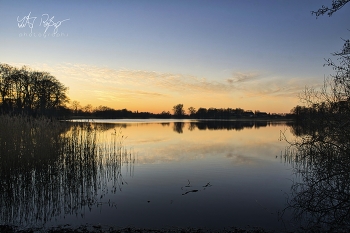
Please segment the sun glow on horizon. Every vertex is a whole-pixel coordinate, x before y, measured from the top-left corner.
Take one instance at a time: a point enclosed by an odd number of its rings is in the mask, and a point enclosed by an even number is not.
[[[319,88],[322,84],[318,78],[312,77],[305,81],[300,78],[290,77],[279,78],[256,72],[233,72],[230,76],[219,79],[212,79],[181,74],[163,73],[154,71],[140,70],[118,69],[80,64],[62,63],[56,64],[34,63],[7,63],[13,66],[19,68],[25,65],[33,70],[49,72],[68,88],[68,96],[71,102],[66,106],[71,107],[72,101],[78,101],[81,107],[91,105],[95,108],[102,106],[118,109],[127,109],[131,111],[158,113],[172,111],[172,107],[177,104],[183,104],[186,111],[190,106],[196,109],[203,108],[231,109],[240,108],[247,110],[274,113],[289,113],[291,109],[297,105],[302,105],[301,101],[298,96],[305,90],[305,86]]]
[[[106,106],[115,109],[127,109],[131,111],[158,113],[165,111],[172,112],[172,107],[177,104],[183,104],[186,111],[189,107],[200,108],[241,108],[245,110],[260,111],[274,113],[289,113],[292,108],[300,103],[297,95],[305,89],[300,84],[299,79],[292,78],[285,82],[278,81],[276,78],[252,72],[248,73],[237,72],[224,79],[212,81],[206,78],[179,74],[163,73],[152,71],[122,69],[118,70],[102,67],[79,64],[70,64],[64,63],[55,65],[39,64],[17,64],[9,64],[18,67],[25,65],[35,70],[48,71],[69,88],[68,95],[71,101],[78,101],[82,108],[90,103],[93,107]]]

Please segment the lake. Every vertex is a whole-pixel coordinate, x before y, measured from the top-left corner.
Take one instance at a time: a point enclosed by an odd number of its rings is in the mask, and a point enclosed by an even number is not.
[[[43,165],[36,165],[27,170],[18,172],[15,178],[9,175],[2,179],[2,184],[7,190],[1,197],[2,208],[0,222],[4,224],[13,224],[23,226],[54,226],[67,224],[77,226],[85,223],[106,226],[152,228],[189,227],[213,229],[261,227],[265,229],[281,231],[292,227],[290,220],[292,216],[290,211],[283,212],[294,181],[298,179],[284,153],[288,144],[281,135],[291,139],[295,137],[291,132],[290,123],[281,121],[205,121],[183,120],[133,120],[76,120],[78,125],[89,125],[89,129],[84,128],[77,132],[73,126],[65,132],[60,132],[61,137],[75,137],[75,142],[66,146],[62,153]],[[84,136],[91,138],[83,141]],[[81,151],[77,146],[81,142]],[[15,167],[11,171],[20,170]],[[46,152],[49,157],[52,152]]]

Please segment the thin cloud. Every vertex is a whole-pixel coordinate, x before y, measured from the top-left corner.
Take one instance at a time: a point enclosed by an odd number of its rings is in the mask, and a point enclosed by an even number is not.
[[[180,93],[194,93],[205,92],[228,93],[232,91],[232,87],[226,83],[217,81],[211,81],[205,78],[199,78],[195,76],[185,75],[180,74],[162,73],[153,71],[133,70],[116,70],[108,68],[84,65],[85,64],[71,64],[67,63],[58,66],[59,73],[72,79],[86,83],[112,85],[127,86],[131,88],[155,89]]]
[[[229,84],[240,83],[248,82],[251,81],[255,80],[259,78],[263,78],[257,73],[248,73],[236,72],[232,75],[233,77],[226,80]]]
[[[309,79],[307,83],[304,82],[307,80],[300,78],[284,79],[273,77],[275,78],[271,78],[264,80],[257,80],[244,87],[243,88],[245,94],[250,97],[268,96],[275,97],[289,97],[296,98],[305,88],[305,86],[316,87],[316,88],[321,86],[320,80],[315,78]]]
[[[188,95],[207,94],[213,95],[243,96],[246,98],[251,98],[263,96],[280,97],[292,97],[296,98],[308,85],[314,87],[318,79],[284,78],[272,77],[255,72],[237,72],[233,73],[231,78],[223,79],[214,81],[206,78],[187,75],[140,70],[116,69],[80,64],[63,63],[55,66],[51,66],[46,64],[27,65],[34,69],[47,71],[54,75],[65,83],[74,86],[70,91],[98,90],[93,92],[97,99],[105,101],[129,101],[133,99],[160,97],[172,97],[176,95],[184,96]],[[22,66],[28,64],[13,64]],[[304,82],[308,80],[312,80],[307,83]]]
[[[154,97],[167,97],[167,95],[161,93],[153,92],[138,91],[123,89],[116,89],[114,90],[92,90],[87,91],[93,94],[98,100],[109,102],[130,102],[131,100],[140,99],[147,97],[153,98]]]

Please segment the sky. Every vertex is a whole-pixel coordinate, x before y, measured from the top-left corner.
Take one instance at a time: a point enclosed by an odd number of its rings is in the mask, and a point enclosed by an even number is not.
[[[197,108],[241,108],[254,111],[258,110],[273,113],[288,113],[294,106],[303,104],[299,98],[305,87],[322,87],[325,78],[332,74],[330,67],[324,67],[325,59],[331,58],[336,60],[332,53],[340,51],[343,45],[343,39],[349,39],[350,3],[330,17],[324,16],[317,18],[310,11],[319,9],[322,5],[331,6],[331,0],[222,0],[215,1],[195,0],[101,1],[76,0],[72,1],[36,1],[0,0],[0,62],[19,67],[25,65],[35,70],[49,72],[68,88],[68,95],[71,101],[79,101],[81,105],[106,106],[117,109],[127,108],[132,111],[146,111],[156,113],[171,111],[174,105],[183,104],[186,109],[191,106]]]

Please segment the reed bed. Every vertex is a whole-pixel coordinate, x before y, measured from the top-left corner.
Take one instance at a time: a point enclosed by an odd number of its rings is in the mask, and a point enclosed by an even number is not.
[[[122,175],[122,167],[126,164],[130,171],[136,159],[124,146],[124,137],[119,129],[113,135],[96,124],[90,123],[82,123],[60,122],[44,118],[35,119],[24,116],[17,116],[13,117],[2,115],[0,119],[0,185],[2,192],[0,192],[0,218],[2,223],[26,226],[45,223],[54,219],[68,214],[83,215],[86,210],[94,206],[103,204],[102,199],[108,191],[115,192],[120,189],[125,182]]]

